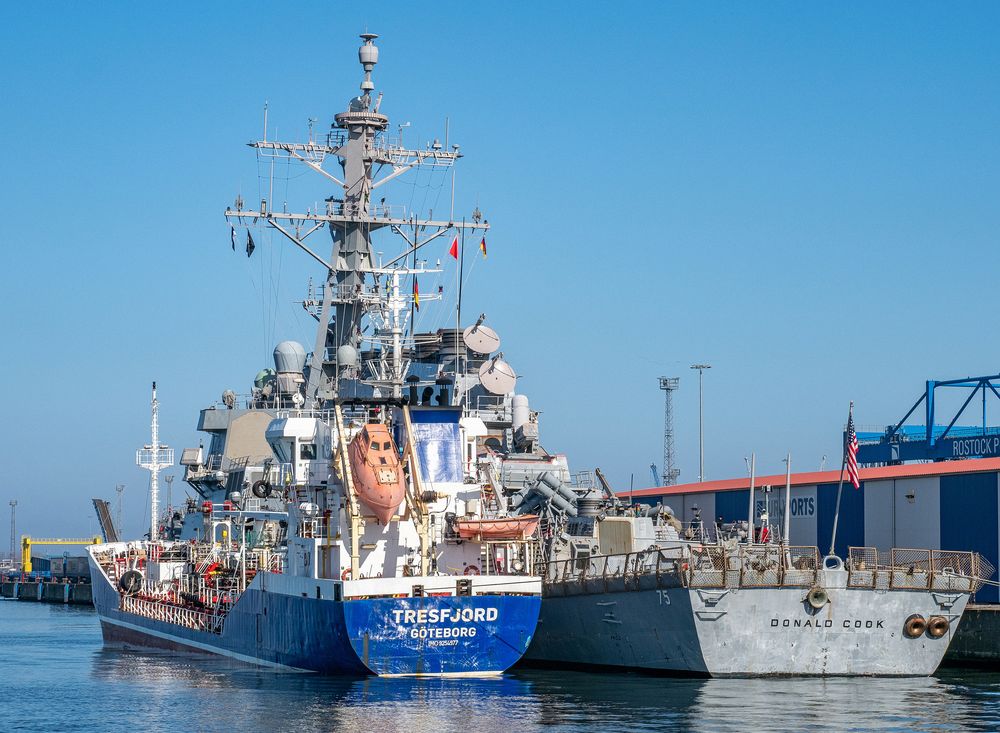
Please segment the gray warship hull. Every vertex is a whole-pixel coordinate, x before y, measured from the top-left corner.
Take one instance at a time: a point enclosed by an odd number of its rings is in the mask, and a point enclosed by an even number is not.
[[[720,677],[759,676],[928,676],[938,668],[958,627],[973,586],[968,579],[948,574],[835,570],[793,571],[765,586],[766,578],[741,578],[740,572],[718,573],[715,579],[702,577],[695,571],[655,571],[625,562],[621,571],[552,573],[546,581],[538,629],[525,658],[530,663],[629,668],[668,673]],[[907,622],[916,615],[925,620],[945,618],[941,635],[907,633]],[[827,600],[817,608],[809,603],[810,592],[820,588]]]

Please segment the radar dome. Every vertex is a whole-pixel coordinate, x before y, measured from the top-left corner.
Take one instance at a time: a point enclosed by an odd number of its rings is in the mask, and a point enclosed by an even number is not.
[[[259,371],[254,380],[254,386],[259,389],[263,388],[268,383],[274,381],[275,370],[268,368],[266,368]]]
[[[289,372],[300,373],[303,371],[306,361],[306,353],[304,347],[296,341],[283,341],[276,346],[273,352],[275,367],[277,372]]]
[[[338,347],[336,354],[337,362],[340,367],[354,367],[359,365],[359,354],[357,349],[352,346],[346,344]]]

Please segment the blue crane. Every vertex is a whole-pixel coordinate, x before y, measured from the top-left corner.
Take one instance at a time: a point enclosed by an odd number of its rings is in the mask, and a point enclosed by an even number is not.
[[[924,391],[903,417],[895,424],[887,427],[883,433],[858,432],[859,447],[857,457],[859,463],[881,465],[903,463],[909,461],[927,460],[938,461],[967,458],[1000,456],[1000,426],[987,426],[987,400],[991,395],[1000,400],[1000,374],[996,375],[949,380],[928,380]],[[968,395],[957,412],[945,426],[935,423],[935,393],[938,388],[953,388],[969,390]],[[981,396],[982,410],[981,426],[961,426],[956,424],[977,394]],[[922,403],[924,407],[925,425],[913,426],[904,425]]]

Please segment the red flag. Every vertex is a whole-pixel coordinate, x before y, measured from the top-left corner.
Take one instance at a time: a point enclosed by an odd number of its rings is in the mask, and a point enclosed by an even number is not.
[[[459,238],[457,233],[450,247],[449,252],[451,256],[457,260],[459,257]]]
[[[416,277],[414,277],[413,286],[413,297],[415,309],[419,312],[420,304],[419,292],[418,283]]]
[[[485,236],[483,236],[480,243],[479,247],[484,259],[487,257],[487,252]]]

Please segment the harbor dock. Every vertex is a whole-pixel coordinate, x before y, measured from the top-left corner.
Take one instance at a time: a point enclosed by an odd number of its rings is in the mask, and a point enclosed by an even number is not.
[[[24,601],[34,601],[46,603],[58,603],[80,605],[93,605],[92,585],[88,582],[73,582],[69,580],[61,580],[57,581],[33,579],[5,579],[0,582],[0,598]]]

